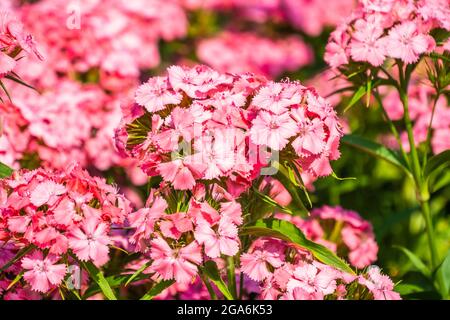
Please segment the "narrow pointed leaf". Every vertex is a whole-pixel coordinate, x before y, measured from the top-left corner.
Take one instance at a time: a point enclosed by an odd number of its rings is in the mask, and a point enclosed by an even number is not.
[[[427,266],[421,261],[419,257],[418,257],[412,252],[406,248],[400,246],[396,246],[394,247],[402,251],[408,258],[417,270],[421,272],[424,276],[429,277],[431,276],[431,272]]]
[[[397,153],[393,150],[389,149],[382,145],[360,136],[352,134],[344,136],[341,141],[346,144],[361,150],[372,155],[384,160],[396,166],[404,171],[409,175],[412,175],[404,162]]]
[[[216,264],[214,261],[208,260],[201,269],[204,274],[214,283],[224,296],[227,300],[233,300],[233,297],[229,290],[227,286],[220,275],[220,273]]]
[[[425,167],[424,172],[424,177],[427,178],[434,172],[437,170],[450,165],[450,150],[446,150],[441,153],[434,156],[430,158]]]
[[[168,288],[175,283],[175,280],[165,280],[160,282],[151,288],[140,300],[151,300],[156,296],[158,295],[163,291]]]
[[[12,169],[8,166],[0,162],[0,178],[7,178],[11,176],[13,172],[13,169]]]
[[[117,300],[117,299],[113,291],[105,277],[102,271],[97,268],[92,262],[81,262],[81,264],[84,268],[89,274],[92,279],[98,284],[101,290],[101,291],[108,300]]]

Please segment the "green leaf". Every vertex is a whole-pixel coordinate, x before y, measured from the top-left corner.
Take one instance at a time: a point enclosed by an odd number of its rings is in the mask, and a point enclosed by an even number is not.
[[[15,278],[8,286],[6,290],[7,291],[11,289],[15,284],[21,280],[24,274],[24,271],[23,271],[19,273]]]
[[[305,187],[297,181],[293,169],[288,166],[282,165],[276,162],[276,166],[278,166],[278,170],[275,176],[276,179],[280,181],[292,197],[292,202],[286,207],[295,215],[299,215],[305,217],[308,215],[309,211],[306,206],[311,207],[311,203]]]
[[[18,77],[10,75],[6,75],[5,78],[15,82],[19,84],[29,88],[35,91],[38,91],[34,87],[28,84],[23,81]]]
[[[430,158],[426,165],[424,169],[424,178],[427,179],[431,174],[437,170],[449,165],[450,165],[450,150],[446,150],[441,153]]]
[[[13,169],[12,169],[8,166],[0,162],[0,178],[7,178],[11,176],[14,171]]]
[[[126,281],[125,286],[127,286],[135,279],[147,269],[151,264],[151,263],[149,260],[148,262],[141,266],[135,273],[131,275],[131,277]]]
[[[444,290],[446,293],[446,294],[450,296],[450,249],[447,253],[447,255],[437,272],[442,272],[444,280],[445,287]],[[446,297],[445,297],[443,298],[448,298]]]
[[[96,267],[92,262],[82,262],[80,263],[89,274],[92,279],[98,284],[101,290],[101,291],[108,300],[117,300],[117,299],[113,291],[108,282],[104,276],[103,272]]]
[[[175,280],[164,280],[153,286],[140,300],[151,300],[156,296],[158,295],[163,291],[168,288],[175,283]]]
[[[367,91],[367,87],[365,86],[360,86],[356,92],[353,95],[350,101],[347,105],[345,109],[344,108],[344,113],[346,112],[354,105],[365,95]]]
[[[394,246],[394,248],[396,248],[403,252],[409,259],[416,269],[422,273],[425,277],[430,278],[431,276],[431,272],[427,266],[421,261],[419,257],[412,252],[406,248],[399,246]]]
[[[233,296],[232,295],[228,289],[227,285],[224,282],[220,275],[220,273],[216,264],[214,261],[209,260],[205,263],[203,267],[200,268],[205,275],[214,283],[224,296],[227,300],[233,300]]]
[[[20,250],[12,260],[11,260],[2,267],[0,269],[0,273],[4,271],[14,264],[27,254],[32,250],[34,249],[34,246],[29,246]]]
[[[382,145],[360,136],[352,134],[344,136],[341,141],[346,144],[359,149],[363,151],[386,161],[396,166],[404,171],[409,175],[411,174],[405,163],[401,157],[393,150],[389,149]]]
[[[293,212],[288,208],[279,204],[277,202],[267,195],[262,193],[254,187],[253,189],[253,193],[259,197],[261,198],[261,200],[270,205],[277,208],[281,211],[289,214],[294,215],[294,212]]]
[[[308,250],[314,255],[314,257],[323,263],[352,274],[355,274],[348,264],[341,259],[334,253],[325,247],[312,241],[308,240],[301,230],[299,229],[293,224],[287,221],[274,219],[268,219],[266,220],[258,220],[254,226],[246,227],[241,234],[251,235],[272,237],[280,239]]]
[[[109,276],[105,278],[109,284],[111,288],[117,288],[124,285],[129,279],[132,275],[118,275],[113,276]],[[88,289],[86,291],[83,296],[84,300],[85,299],[94,295],[101,292],[101,290],[97,283],[92,283]],[[144,280],[149,278],[149,275],[145,274],[141,274],[137,276],[136,276],[134,280],[129,283]]]

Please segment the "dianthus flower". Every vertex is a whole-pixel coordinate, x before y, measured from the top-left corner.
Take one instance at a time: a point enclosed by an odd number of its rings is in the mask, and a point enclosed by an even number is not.
[[[293,71],[312,62],[312,52],[304,43],[300,38],[294,37],[278,40],[260,37],[250,33],[225,32],[213,38],[202,40],[197,47],[197,55],[202,62],[209,65],[222,72],[232,72],[236,73],[245,72],[251,72],[269,77],[276,77],[287,71]]]
[[[280,240],[271,238],[260,238],[252,243],[247,253],[242,254],[240,270],[251,278],[259,283],[260,287],[259,298],[270,300],[312,300],[335,299],[352,299],[354,294],[359,294],[358,299],[400,299],[399,294],[393,291],[393,284],[389,277],[380,274],[378,268],[370,267],[378,270],[378,274],[371,270],[366,274],[358,276],[341,271],[317,261],[308,251],[294,247]],[[351,293],[347,288],[352,287]],[[369,295],[365,289],[369,288]]]
[[[237,228],[242,222],[242,211],[239,203],[222,198],[214,200],[214,207],[204,200],[193,198],[184,200],[184,211],[173,211],[173,207],[162,197],[168,190],[163,189],[153,190],[145,208],[139,210],[129,216],[130,224],[134,231],[131,235],[131,241],[135,246],[135,250],[143,253],[151,259],[150,270],[156,273],[157,277],[166,280],[174,279],[181,283],[189,283],[194,277],[198,266],[202,263],[204,254],[209,258],[218,258],[222,256],[233,256],[238,252],[240,245]]]
[[[189,68],[174,66],[169,68],[167,77],[152,78],[137,91],[136,103],[124,110],[123,125],[116,131],[116,143],[119,149],[139,161],[142,169],[150,176],[159,175],[177,190],[192,190],[198,182],[221,180],[228,184],[228,188],[242,188],[241,192],[250,186],[253,179],[259,175],[259,170],[266,165],[272,151],[279,152],[283,155],[289,153],[291,158],[302,171],[316,177],[331,174],[330,160],[339,158],[338,146],[342,133],[336,114],[330,105],[312,89],[303,86],[296,82],[274,83],[250,74],[222,74],[204,66]],[[149,89],[155,81],[161,84],[157,90]],[[160,97],[171,98],[164,103]]]
[[[128,200],[118,193],[115,187],[107,184],[103,179],[92,177],[78,166],[70,166],[65,171],[53,172],[42,169],[16,172],[11,178],[1,180],[0,221],[2,240],[13,246],[27,247],[34,248],[34,252],[22,260],[22,267],[30,271],[25,272],[24,278],[30,284],[32,289],[44,293],[60,284],[65,273],[66,263],[64,257],[72,255],[81,261],[90,262],[97,266],[101,266],[109,261],[108,253],[109,249],[108,245],[112,243],[110,232],[113,225],[122,225],[130,212],[131,208]]]
[[[303,231],[308,238],[327,247],[332,250],[338,252],[347,252],[349,262],[354,266],[360,269],[367,267],[377,260],[378,246],[375,239],[371,224],[354,211],[344,209],[338,206],[337,207],[323,206],[323,207],[312,210],[310,216],[304,219],[284,214],[278,214],[278,218],[290,221]]]
[[[119,0],[96,1],[90,0],[81,0],[78,7],[71,2],[63,0],[45,0],[21,6],[18,10],[26,27],[34,33],[37,38],[42,39],[41,48],[46,59],[44,64],[29,63],[23,64],[24,78],[45,87],[51,86],[58,82],[58,78],[60,74],[69,75],[75,73],[82,75],[91,74],[95,70],[102,86],[108,90],[121,91],[130,84],[135,84],[139,77],[139,70],[152,68],[158,65],[160,61],[158,49],[158,40],[170,41],[185,36],[187,31],[187,20],[184,10],[174,1],[148,0],[123,1]]]
[[[346,65],[351,61],[360,62],[367,62],[373,66],[379,67],[389,58],[398,59],[407,64],[416,63],[423,54],[433,52],[436,48],[436,41],[431,35],[431,31],[436,28],[450,29],[450,7],[448,1],[417,1],[405,0],[397,1],[391,0],[379,2],[361,0],[358,7],[331,35],[326,50],[325,59],[331,67],[336,68]],[[439,14],[430,12],[440,12]]]

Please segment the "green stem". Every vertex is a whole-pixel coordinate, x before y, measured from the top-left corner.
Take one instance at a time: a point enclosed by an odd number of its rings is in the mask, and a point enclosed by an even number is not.
[[[427,189],[426,182],[423,181],[422,171],[417,150],[415,143],[411,120],[409,110],[407,90],[409,83],[401,81],[401,86],[400,95],[404,110],[404,119],[409,141],[410,147],[411,164],[412,166],[416,192],[416,196],[420,205],[423,217],[425,221],[431,261],[432,270],[437,270],[439,263],[439,257],[435,237],[429,202],[429,193]],[[447,294],[445,291],[445,284],[442,272],[437,272],[436,279],[439,290],[444,298]],[[401,79],[405,79],[402,76]]]
[[[230,291],[234,298],[237,298],[237,289],[236,284],[235,267],[234,258],[233,256],[229,256],[228,258],[227,256],[227,268],[228,282],[228,286]]]
[[[409,105],[407,92],[407,88],[402,88],[400,92],[399,91],[404,110],[404,120],[410,146],[411,165],[415,182],[417,186],[421,186],[422,180],[421,168],[418,154],[415,142],[413,130],[412,123],[409,111]]]
[[[384,107],[380,96],[378,90],[376,90],[374,94],[375,97],[382,111],[385,118],[388,123],[389,127],[395,138],[400,149],[402,155],[406,163],[411,170],[408,156],[403,147],[402,141],[401,140],[400,135],[394,123],[393,123]]]
[[[425,151],[423,157],[423,166],[425,166],[428,159],[428,152],[430,151],[431,147],[431,138],[432,124],[434,119],[435,111],[440,95],[440,93],[437,93],[433,103],[432,111],[430,120],[428,125],[427,132],[427,136],[426,140]]]
[[[210,296],[211,300],[217,300],[217,296],[209,281],[201,271],[199,274],[207,289]]]

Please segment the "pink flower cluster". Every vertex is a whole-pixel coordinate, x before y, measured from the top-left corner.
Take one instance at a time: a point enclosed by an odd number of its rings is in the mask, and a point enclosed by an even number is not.
[[[436,43],[430,32],[436,28],[450,29],[450,6],[448,0],[380,0],[360,0],[359,6],[348,20],[339,26],[331,35],[326,50],[325,59],[330,66],[336,68],[347,64],[351,61],[360,62],[367,62],[374,66],[381,66],[387,58],[399,59],[406,64],[416,63],[422,55],[434,51]]]
[[[71,162],[76,161],[84,167],[92,166],[100,170],[106,170],[115,165],[129,166],[129,164],[119,156],[114,147],[113,139],[115,127],[119,125],[121,117],[121,113],[118,99],[108,95],[98,86],[89,84],[85,85],[71,80],[63,80],[50,89],[41,94],[27,88],[13,88],[14,96],[13,103],[4,104],[0,106],[0,115],[4,120],[4,134],[0,139],[0,159],[8,165],[18,168],[19,162],[23,163],[28,158],[37,155],[36,164],[49,168],[63,169]]]
[[[379,300],[392,299],[400,299],[399,295],[393,291],[394,285],[388,277],[381,274],[378,268],[372,267],[368,274],[357,276],[343,272],[319,262],[308,252],[287,244],[280,240],[269,238],[261,238],[253,242],[248,252],[241,255],[241,270],[252,279],[260,283],[260,298],[270,300],[297,300],[350,299],[357,296]]]
[[[417,145],[427,140],[427,133],[433,111],[434,102],[436,94],[434,88],[422,83],[418,82],[413,84],[408,88],[409,106],[409,110],[411,119],[414,123],[413,130],[415,141]],[[434,112],[432,126],[431,145],[434,154],[438,154],[446,150],[450,149],[450,140],[448,139],[450,132],[450,108],[446,97],[443,95],[437,100]],[[383,100],[383,105],[390,119],[394,121],[401,120],[404,114],[403,107],[399,95],[397,91],[392,90],[387,93]],[[401,132],[400,136],[403,148],[408,152],[410,148],[406,132]],[[399,148],[398,143],[393,140],[393,147]]]
[[[277,40],[258,36],[252,33],[225,32],[215,37],[200,41],[197,50],[197,55],[201,61],[211,66],[218,71],[238,73],[245,72],[251,72],[273,78],[280,76],[283,72],[290,71],[295,71],[301,67],[311,63],[313,58],[311,50],[299,37],[293,36]]]
[[[354,266],[361,269],[367,267],[377,260],[378,246],[370,222],[361,218],[359,214],[353,211],[344,209],[338,206],[337,207],[323,206],[323,207],[312,210],[310,216],[305,219],[295,216],[283,214],[278,214],[277,217],[294,223],[310,240],[323,245],[342,256],[348,258],[348,261]]]
[[[33,55],[39,59],[43,59],[36,48],[36,45],[32,35],[26,32],[22,23],[15,17],[11,11],[0,8],[0,79],[9,74],[16,68],[18,62],[17,61],[23,58],[22,52]]]
[[[204,261],[203,252],[207,257],[212,259],[219,258],[223,255],[228,256],[233,256],[239,251],[240,241],[238,235],[238,227],[243,222],[241,206],[226,192],[222,193],[223,199],[216,198],[217,210],[203,198],[191,198],[186,205],[186,210],[173,212],[164,198],[154,190],[145,207],[129,215],[130,226],[135,230],[130,238],[130,242],[135,245],[137,251],[144,252],[152,261],[148,271],[156,274],[155,278],[166,280],[175,279],[177,283],[188,284],[197,274],[197,267]],[[196,192],[197,196],[203,197],[202,192]]]
[[[320,0],[178,0],[182,5],[188,9],[198,9],[200,8],[219,11],[229,12],[247,20],[263,23],[269,21],[281,23],[287,23],[311,36],[318,36],[328,27],[334,27],[345,17],[349,15],[355,6],[355,0],[330,0],[326,1]]]
[[[116,133],[118,148],[140,161],[141,167],[149,176],[160,175],[167,182],[171,183],[175,189],[182,190],[192,189],[201,180],[224,179],[232,195],[238,195],[250,185],[262,167],[266,166],[270,155],[277,152],[295,162],[301,170],[315,177],[328,175],[332,172],[330,161],[339,158],[339,142],[342,135],[336,114],[332,107],[311,88],[307,88],[296,82],[274,83],[250,74],[222,74],[204,66],[189,68],[175,66],[168,68],[168,75],[164,77],[154,77],[140,87],[136,94],[136,104],[125,109],[123,125]]]
[[[21,267],[24,271],[24,278],[30,285],[32,290],[44,293],[60,285],[67,271],[66,261],[70,252],[80,261],[91,262],[99,267],[103,265],[109,261],[109,245],[113,243],[110,234],[112,225],[122,225],[131,210],[129,202],[122,195],[118,194],[116,188],[107,184],[103,179],[92,177],[78,166],[73,166],[62,172],[53,172],[42,170],[15,172],[11,178],[2,180],[0,190],[0,240],[17,248],[33,246],[33,252],[21,260]]]
[[[82,74],[94,69],[98,70],[101,85],[110,90],[120,90],[130,82],[134,83],[138,80],[140,70],[152,68],[160,64],[160,59],[158,49],[158,41],[163,40],[169,41],[186,35],[187,29],[187,19],[184,11],[175,1],[145,0],[124,1],[120,0],[83,0],[75,2],[60,0],[44,0],[35,3],[21,6],[18,10],[23,19],[26,26],[34,33],[37,38],[42,39],[41,47],[47,63],[43,64],[29,63],[23,66],[27,81],[33,80],[46,87],[55,84],[61,74],[68,75],[75,73]]]

